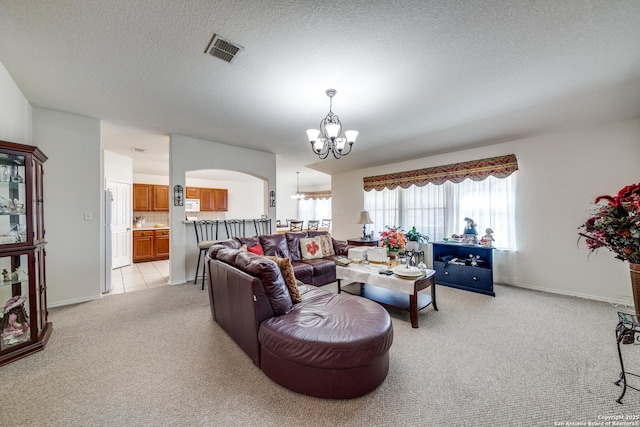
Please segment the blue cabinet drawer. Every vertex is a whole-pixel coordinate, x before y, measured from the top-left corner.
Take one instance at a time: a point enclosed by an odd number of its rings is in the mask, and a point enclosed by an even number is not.
[[[459,278],[459,272],[460,268],[459,266],[450,264],[445,266],[445,262],[435,261],[434,264],[434,269],[436,272],[435,278],[436,282],[443,282],[456,283]]]
[[[460,268],[459,277],[459,283],[464,286],[487,290],[493,290],[492,270],[487,268],[469,267]]]

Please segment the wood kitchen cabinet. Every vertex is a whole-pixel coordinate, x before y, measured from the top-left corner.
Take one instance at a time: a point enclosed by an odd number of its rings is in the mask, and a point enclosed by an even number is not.
[[[169,259],[170,239],[170,230],[166,229],[160,230],[135,230],[133,233],[133,262],[135,263]]]
[[[200,192],[200,211],[228,211],[228,189],[204,188],[199,188]]]
[[[214,196],[213,189],[209,188],[200,188],[200,211],[214,211]]]
[[[228,189],[213,189],[214,209],[216,211],[228,211]]]
[[[146,184],[133,184],[133,211],[152,211],[153,186]]]
[[[153,185],[153,200],[152,204],[153,208],[153,211],[169,211],[169,187],[167,186]]]
[[[170,243],[170,232],[167,228],[162,230],[154,230],[154,260],[158,260],[169,259]]]
[[[133,263],[152,261],[154,254],[153,250],[154,244],[154,230],[137,230],[133,232]]]
[[[201,198],[200,193],[201,188],[195,187],[186,187],[185,192],[185,198],[190,199],[199,199]]]
[[[133,184],[133,211],[169,211],[169,187],[162,185],[140,184]]]

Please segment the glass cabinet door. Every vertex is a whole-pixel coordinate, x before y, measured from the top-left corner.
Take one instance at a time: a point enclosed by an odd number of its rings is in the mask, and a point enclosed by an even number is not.
[[[0,319],[0,352],[30,341],[32,337],[32,333],[37,334],[37,325],[34,330],[31,315],[32,303],[36,302],[30,300],[30,290],[28,270],[29,260],[33,255],[28,251],[27,253],[15,253],[0,257],[0,309],[2,315]]]
[[[0,154],[0,246],[11,245],[19,245],[28,243],[28,233],[31,227],[28,223],[27,218],[27,199],[30,195],[25,182],[25,178],[31,170],[27,170],[26,156],[9,152],[4,152]]]

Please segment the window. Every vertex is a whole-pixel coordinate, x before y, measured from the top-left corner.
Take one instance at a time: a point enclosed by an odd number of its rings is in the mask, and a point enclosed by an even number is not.
[[[326,199],[300,199],[298,203],[298,217],[297,219],[305,221],[305,229],[309,220],[314,220],[331,219],[331,198]]]
[[[374,223],[372,227],[376,238],[386,225],[396,225],[406,230],[414,226],[422,233],[428,235],[431,241],[440,240],[453,234],[462,234],[465,225],[464,218],[469,217],[474,219],[478,225],[479,238],[485,234],[486,228],[491,228],[494,232],[496,247],[507,249],[516,249],[515,222],[515,177],[513,174],[505,178],[498,178],[491,176],[481,181],[473,181],[468,179],[456,184],[448,181],[440,185],[431,183],[421,187],[414,185],[406,189],[398,187],[392,190],[386,189],[379,191],[373,190],[365,193],[365,209],[369,211]]]

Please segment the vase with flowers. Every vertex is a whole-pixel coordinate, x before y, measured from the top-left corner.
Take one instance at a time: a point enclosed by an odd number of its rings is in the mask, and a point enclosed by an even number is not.
[[[640,316],[640,183],[624,187],[614,196],[604,195],[596,198],[593,209],[586,221],[579,228],[579,238],[584,238],[588,249],[592,252],[603,247],[614,253],[616,258],[629,263],[636,315]]]
[[[388,253],[391,258],[397,256],[400,251],[404,251],[407,242],[405,233],[399,227],[395,226],[391,227],[385,225],[385,231],[381,232],[380,242],[382,246],[387,248]]]

